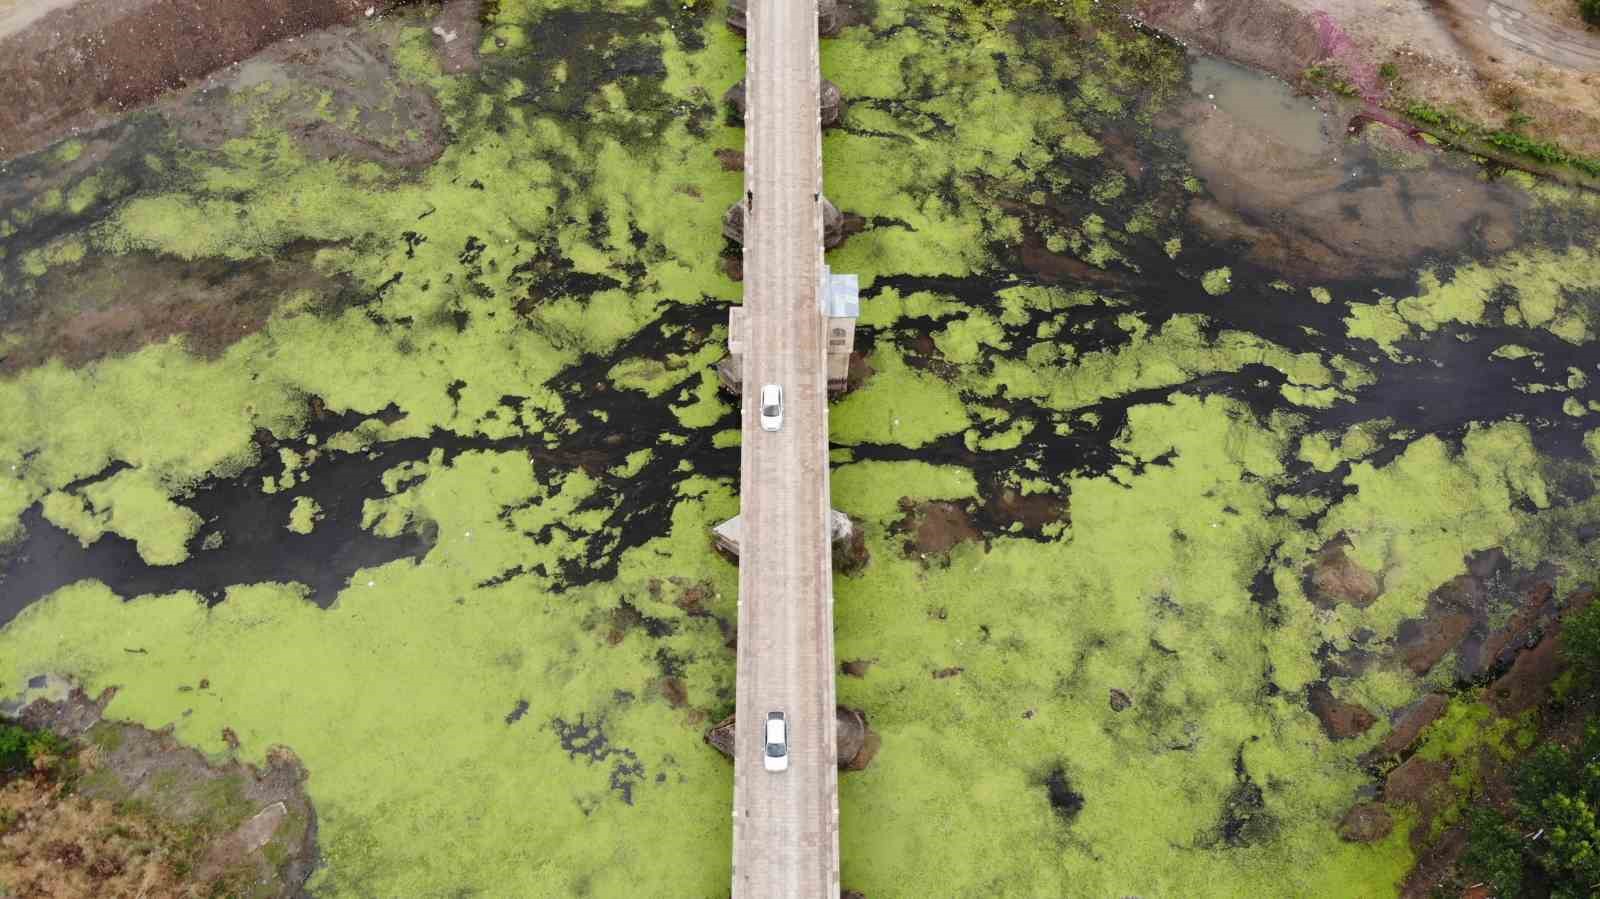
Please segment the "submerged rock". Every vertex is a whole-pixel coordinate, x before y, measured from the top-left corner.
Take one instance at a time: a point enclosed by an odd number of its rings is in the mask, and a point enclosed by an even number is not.
[[[1460,612],[1402,622],[1397,633],[1396,649],[1405,665],[1414,673],[1420,675],[1427,673],[1433,666],[1458,644],[1471,628],[1472,620],[1470,615]]]
[[[1376,717],[1363,706],[1338,699],[1326,684],[1317,684],[1308,689],[1308,703],[1311,710],[1320,720],[1327,735],[1334,740],[1346,739],[1364,733],[1376,722]]]
[[[1391,732],[1378,747],[1380,754],[1401,755],[1411,749],[1423,731],[1439,717],[1448,705],[1448,698],[1442,694],[1430,693],[1400,713]]]
[[[1332,608],[1343,602],[1359,607],[1365,607],[1377,599],[1382,589],[1378,576],[1349,558],[1345,551],[1352,546],[1349,540],[1342,532],[1319,549],[1305,570],[1305,590],[1308,597],[1321,608]]]
[[[1347,812],[1337,828],[1341,839],[1351,842],[1371,843],[1382,839],[1393,831],[1393,820],[1385,807],[1380,803],[1364,802],[1355,805]]]
[[[911,536],[904,546],[905,555],[911,557],[947,554],[960,543],[980,540],[982,535],[973,524],[970,512],[956,503],[941,501],[916,502],[908,498],[902,498],[899,505],[905,515],[897,527]]]
[[[848,676],[857,677],[864,677],[874,662],[876,660],[868,659],[858,659],[843,662],[841,666],[842,673]]]

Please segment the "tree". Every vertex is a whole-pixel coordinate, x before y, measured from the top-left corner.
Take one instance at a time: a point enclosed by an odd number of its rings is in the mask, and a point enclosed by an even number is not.
[[[1600,25],[1600,0],[1578,0],[1579,9],[1585,21],[1592,25]]]
[[[1529,865],[1540,871],[1553,899],[1582,899],[1593,895],[1593,885],[1600,882],[1600,822],[1596,822],[1600,801],[1600,765],[1593,760],[1600,756],[1600,724],[1590,723],[1583,738],[1573,748],[1546,743],[1524,760],[1514,777],[1515,797],[1505,812],[1481,806],[1468,813],[1468,846],[1462,857],[1463,866],[1494,887],[1498,895],[1519,895],[1524,870]]]
[[[1560,653],[1571,668],[1579,682],[1575,686],[1586,687],[1600,682],[1600,601],[1592,603],[1580,612],[1563,622],[1559,640]],[[1594,3],[1600,12],[1600,0],[1586,0]]]

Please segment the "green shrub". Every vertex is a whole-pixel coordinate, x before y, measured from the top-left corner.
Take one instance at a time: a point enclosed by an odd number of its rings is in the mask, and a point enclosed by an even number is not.
[[[1578,0],[1579,9],[1583,17],[1589,24],[1596,25],[1600,25],[1600,0]]]
[[[1461,864],[1492,887],[1495,895],[1511,897],[1521,894],[1523,863],[1523,843],[1520,833],[1498,812],[1490,808],[1477,807],[1468,813],[1468,844],[1461,857]]]
[[[25,770],[41,757],[65,755],[70,748],[70,744],[49,731],[34,731],[13,723],[0,721],[0,776]]]
[[[1577,614],[1569,617],[1562,624],[1559,639],[1560,654],[1573,671],[1581,686],[1587,687],[1600,682],[1600,602],[1595,602]]]
[[[1600,761],[1600,724],[1591,722],[1583,739],[1574,748],[1545,743],[1520,765],[1514,777],[1514,799],[1506,812],[1481,806],[1468,813],[1468,845],[1460,860],[1464,868],[1494,887],[1497,895],[1519,896],[1524,872],[1532,868],[1550,885],[1552,899],[1575,899],[1592,895],[1591,886],[1600,882]]]

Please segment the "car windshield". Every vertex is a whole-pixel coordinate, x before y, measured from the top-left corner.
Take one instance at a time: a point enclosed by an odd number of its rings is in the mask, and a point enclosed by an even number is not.
[[[778,404],[775,403],[763,406],[762,414],[768,416],[777,416],[779,409]]]
[[[775,757],[781,757],[784,753],[784,747],[782,743],[772,742],[766,743],[766,752],[768,756]]]

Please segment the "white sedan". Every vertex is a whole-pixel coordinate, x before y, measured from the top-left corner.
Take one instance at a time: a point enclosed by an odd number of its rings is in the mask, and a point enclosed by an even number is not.
[[[770,384],[763,386],[760,396],[760,423],[763,430],[770,432],[777,432],[782,427],[783,407],[783,393],[781,385]]]
[[[783,712],[775,711],[769,713],[765,733],[764,767],[768,772],[780,772],[788,769],[789,755],[787,736],[787,723]]]

